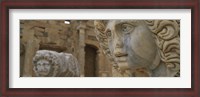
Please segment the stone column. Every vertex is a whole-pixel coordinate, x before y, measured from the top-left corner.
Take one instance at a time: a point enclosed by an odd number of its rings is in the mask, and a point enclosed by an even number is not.
[[[95,63],[96,67],[97,70],[95,71],[97,75],[97,76],[101,76],[102,65],[101,67],[102,63],[102,55],[100,50],[96,50],[98,51],[95,53],[97,53],[96,60],[96,65]]]
[[[24,38],[29,38],[24,40],[28,40],[26,44],[25,57],[24,62],[23,73],[23,77],[29,77],[33,76],[33,63],[32,61],[34,56],[36,52],[39,48],[39,43],[40,41],[34,37],[34,32],[33,30],[29,30],[29,32],[25,33]]]
[[[84,22],[85,21],[80,21],[80,25],[78,26],[79,34],[79,53],[78,58],[80,66],[80,70],[81,68],[80,73],[81,73],[80,76],[82,77],[86,76],[84,74],[85,58],[85,48],[84,50],[85,46],[85,35],[86,31],[85,33],[86,26]]]

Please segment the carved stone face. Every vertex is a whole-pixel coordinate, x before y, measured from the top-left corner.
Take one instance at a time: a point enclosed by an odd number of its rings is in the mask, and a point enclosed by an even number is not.
[[[106,27],[106,31],[108,38],[108,43],[110,51],[118,65],[122,67],[126,65],[130,66],[129,67],[137,69],[137,68],[146,67],[150,66],[153,62],[157,53],[156,49],[157,50],[155,42],[152,36],[152,33],[147,26],[144,21],[140,20],[114,20],[109,22],[107,28]]]
[[[35,69],[40,76],[47,76],[49,74],[51,66],[49,62],[49,61],[43,59],[38,61],[37,62],[35,66]]]

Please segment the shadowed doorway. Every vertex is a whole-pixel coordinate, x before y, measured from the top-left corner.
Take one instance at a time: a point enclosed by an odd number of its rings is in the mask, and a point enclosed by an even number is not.
[[[97,50],[94,46],[88,45],[86,45],[85,48],[85,65],[84,69],[85,73],[85,77],[95,77],[96,75],[95,70],[96,72],[96,60]]]

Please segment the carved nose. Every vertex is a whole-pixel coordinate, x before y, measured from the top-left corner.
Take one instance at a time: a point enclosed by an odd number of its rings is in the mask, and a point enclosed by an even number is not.
[[[123,46],[123,42],[122,41],[118,39],[116,43],[116,48],[122,48]]]
[[[114,50],[114,54],[116,57],[127,56],[128,54],[123,50],[124,46],[123,48],[124,45],[122,41],[118,40],[116,44],[116,46]]]
[[[42,66],[40,66],[36,69],[38,69],[38,71],[44,71],[46,69]]]

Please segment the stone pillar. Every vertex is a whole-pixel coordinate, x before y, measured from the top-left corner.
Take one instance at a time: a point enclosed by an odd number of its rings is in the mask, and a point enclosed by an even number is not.
[[[102,64],[103,64],[102,61],[102,54],[100,50],[97,50],[96,64],[97,69],[96,67],[97,70],[96,71],[97,76],[101,76]]]
[[[80,70],[81,68],[80,73],[81,73],[80,76],[82,77],[86,76],[84,74],[85,58],[85,48],[84,50],[85,46],[85,35],[86,31],[85,33],[86,26],[84,22],[85,21],[80,21],[80,25],[78,26],[79,34],[79,53],[78,58],[80,66]]]
[[[24,76],[23,75],[24,65],[25,51],[25,47],[23,43],[22,42],[21,40],[20,42],[20,77]]]
[[[36,52],[39,48],[39,43],[40,41],[34,37],[34,31],[32,30],[28,30],[30,31],[24,34],[27,34],[23,36],[29,39],[26,40],[28,40],[26,44],[25,57],[24,62],[23,73],[23,77],[29,77],[33,76],[33,63],[32,61],[34,56]]]

